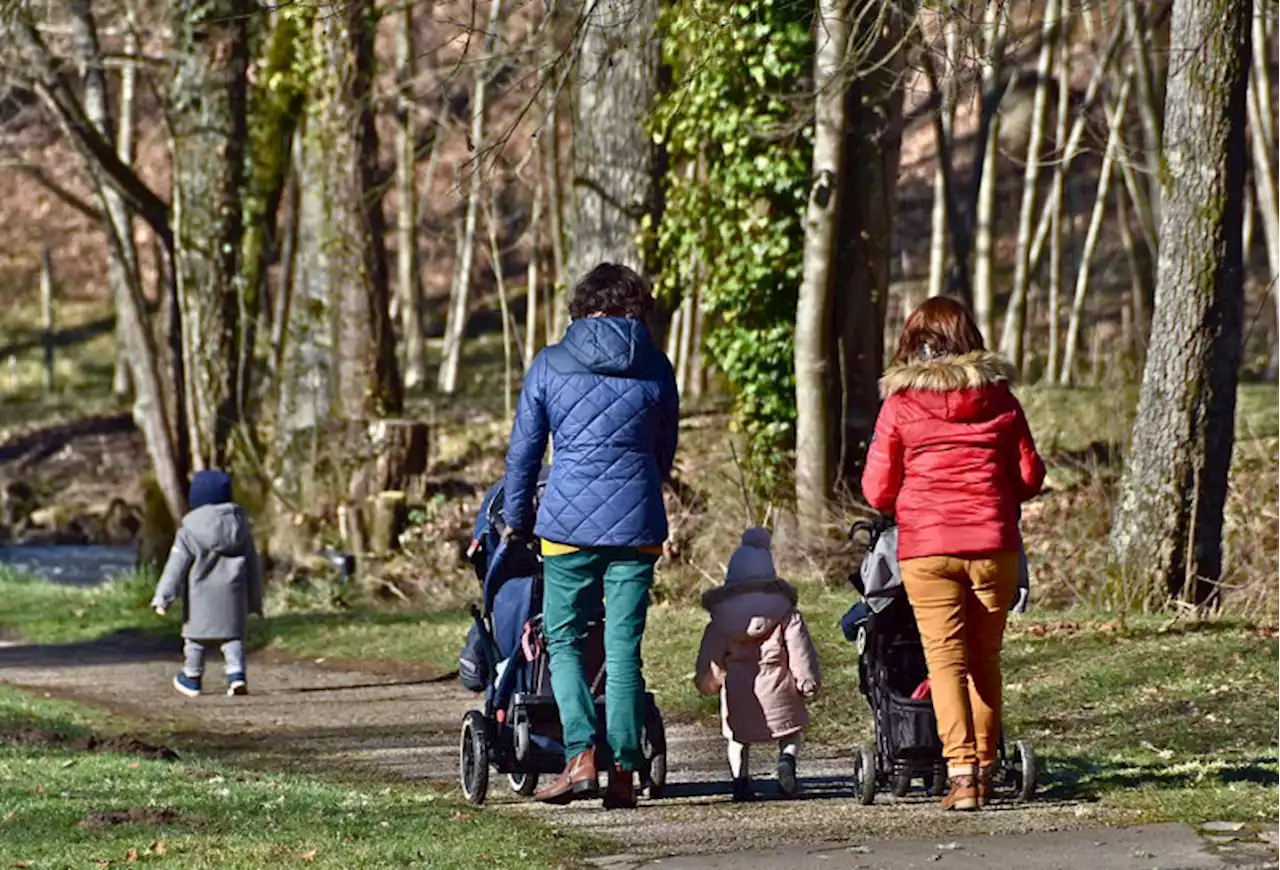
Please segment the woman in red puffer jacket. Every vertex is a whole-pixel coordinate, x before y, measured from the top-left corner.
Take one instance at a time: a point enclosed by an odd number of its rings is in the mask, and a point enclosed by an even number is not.
[[[1001,683],[1000,654],[1007,613],[1016,591],[1021,540],[1018,525],[1020,505],[1040,492],[1045,473],[1022,408],[1008,385],[1015,371],[1005,359],[984,349],[982,337],[968,310],[956,300],[940,297],[928,300],[908,317],[893,366],[881,381],[883,400],[862,481],[863,495],[875,510],[894,515],[898,526],[898,555],[904,584],[919,625],[929,670],[933,700],[951,786],[942,803],[943,809],[975,809],[989,799],[1000,731]]]

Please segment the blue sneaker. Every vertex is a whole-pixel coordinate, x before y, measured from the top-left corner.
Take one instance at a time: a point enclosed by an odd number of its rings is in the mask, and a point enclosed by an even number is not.
[[[188,676],[184,672],[180,672],[173,678],[173,684],[175,689],[187,697],[198,697],[201,693],[201,678]]]
[[[243,672],[232,673],[227,675],[228,688],[227,689],[227,695],[232,696],[240,696],[248,694],[247,682]]]

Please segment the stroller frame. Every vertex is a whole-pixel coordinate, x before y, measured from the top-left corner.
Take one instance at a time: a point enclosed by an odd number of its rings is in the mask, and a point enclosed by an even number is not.
[[[464,715],[460,739],[459,770],[463,794],[472,804],[481,805],[487,798],[490,768],[507,775],[511,790],[525,797],[534,795],[541,774],[558,774],[566,764],[558,709],[550,688],[550,664],[543,631],[541,610],[543,582],[540,560],[533,576],[533,597],[522,645],[503,661],[496,638],[493,605],[502,582],[498,576],[511,543],[503,540],[491,555],[483,582],[482,606],[471,606],[471,613],[484,646],[485,696],[483,710],[471,710]],[[661,796],[665,788],[667,770],[665,728],[653,694],[646,691],[642,741],[643,762],[639,772],[641,788],[653,799]],[[589,622],[586,655],[599,722],[604,723],[604,689],[603,619]],[[514,689],[522,674],[527,678],[521,690]],[[534,551],[535,542],[527,544]]]
[[[887,604],[878,612],[871,608],[857,624],[854,640],[858,652],[860,689],[872,711],[875,742],[858,744],[854,749],[853,784],[862,804],[873,804],[878,790],[887,790],[896,798],[906,797],[916,780],[922,781],[927,795],[938,796],[947,790],[947,769],[931,700],[914,700],[893,687],[901,684],[901,672],[895,673],[895,666],[908,671],[908,683],[927,675],[919,629],[904,590],[900,586]],[[996,784],[1022,802],[1032,798],[1036,783],[1036,758],[1033,744],[1026,740],[1014,740],[1012,758],[1007,750],[1003,730],[998,739]],[[860,532],[868,533],[868,552],[889,522],[883,517],[875,521],[855,523],[849,533],[851,540]],[[855,572],[850,578],[851,584],[866,598],[859,574]],[[913,657],[914,661],[902,661],[903,654]]]

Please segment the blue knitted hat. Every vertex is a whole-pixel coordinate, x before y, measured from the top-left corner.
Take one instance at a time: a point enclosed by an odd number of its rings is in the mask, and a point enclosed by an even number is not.
[[[190,487],[188,503],[191,510],[208,505],[232,502],[232,479],[228,473],[217,470],[203,470],[197,472],[193,475]]]

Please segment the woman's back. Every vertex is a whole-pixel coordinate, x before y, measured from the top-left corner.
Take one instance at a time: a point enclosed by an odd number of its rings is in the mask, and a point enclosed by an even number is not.
[[[1013,367],[996,354],[981,352],[911,363],[889,370],[881,384],[885,399],[863,480],[864,495],[876,509],[895,514],[899,527],[899,558],[973,554],[1019,548],[1018,505],[1039,490],[1045,470],[1036,453],[1022,409],[1008,386]]]

